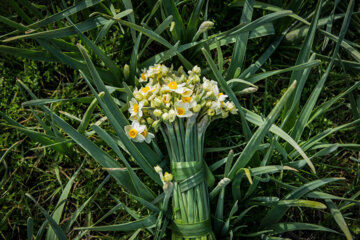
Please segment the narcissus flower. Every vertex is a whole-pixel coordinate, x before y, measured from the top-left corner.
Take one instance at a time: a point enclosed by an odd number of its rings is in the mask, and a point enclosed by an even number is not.
[[[127,135],[132,141],[137,142],[142,142],[146,139],[145,138],[141,133],[146,129],[146,126],[145,125],[141,125],[137,120],[133,121],[131,125],[128,125],[124,127],[124,129]]]
[[[150,143],[151,141],[155,136],[153,133],[149,132],[148,131],[147,127],[145,125],[145,128],[143,132],[141,132],[141,135],[144,136],[145,140],[146,143]]]
[[[179,94],[181,94],[187,89],[183,86],[187,83],[183,83],[179,84],[175,81],[171,81],[168,83],[164,86],[163,86],[162,90],[164,91],[168,91],[175,92]]]
[[[132,124],[125,127],[126,134],[135,142],[140,142],[144,141],[148,143],[155,137],[154,134],[148,131],[157,132],[164,125],[163,123],[172,125],[179,119],[183,119],[188,122],[187,118],[194,116],[194,120],[206,117],[210,119],[215,119],[219,117],[226,117],[230,114],[237,114],[237,109],[233,102],[229,101],[226,95],[220,92],[217,82],[204,77],[201,84],[201,69],[197,66],[186,72],[181,66],[176,70],[161,64],[156,64],[146,69],[142,70],[138,79],[142,86],[136,87],[133,92],[134,97],[129,102],[129,111]]]
[[[144,105],[144,101],[141,101],[139,102],[134,98],[133,97],[129,103],[130,104],[129,111],[131,115],[130,118],[130,120],[136,120],[140,119],[143,115],[142,109]]]
[[[193,115],[194,114],[190,111],[189,107],[190,109],[190,107],[189,103],[177,102],[176,101],[174,108],[175,106],[175,110],[176,114],[179,118],[189,117]]]

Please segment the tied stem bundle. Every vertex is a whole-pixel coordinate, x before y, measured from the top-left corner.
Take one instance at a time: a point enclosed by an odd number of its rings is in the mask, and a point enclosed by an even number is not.
[[[200,79],[201,69],[196,66],[186,73],[181,66],[177,71],[164,65],[157,64],[148,69],[144,69],[139,79],[140,84],[145,83],[140,89],[136,88],[133,93],[134,97],[129,102],[129,109],[131,125],[125,126],[125,130],[129,138],[136,142],[145,142],[150,143],[155,137],[154,133],[161,131],[169,155],[171,174],[166,172],[164,176],[160,167],[154,168],[160,175],[167,191],[171,185],[172,197],[173,220],[170,227],[172,231],[172,239],[215,239],[212,232],[208,185],[211,174],[203,158],[204,152],[205,130],[213,120],[226,117],[230,114],[236,114],[237,110],[233,102],[227,100],[227,95],[220,92],[217,83],[204,77],[202,83]]]

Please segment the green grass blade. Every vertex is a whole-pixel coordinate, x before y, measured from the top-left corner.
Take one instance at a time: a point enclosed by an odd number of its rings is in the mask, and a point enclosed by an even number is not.
[[[311,112],[313,109],[330,72],[334,63],[334,60],[339,50],[340,45],[347,31],[348,27],[350,23],[351,17],[350,17],[353,11],[354,5],[354,0],[351,0],[348,7],[340,32],[340,36],[333,53],[332,59],[325,72],[322,76],[320,80],[312,92],[305,105],[301,112],[300,116],[296,122],[293,132],[292,131],[291,136],[297,141],[299,140],[305,128],[307,122],[310,117]]]
[[[264,121],[264,122],[257,130],[251,138],[238,158],[231,170],[229,176],[231,179],[235,177],[235,175],[241,167],[243,169],[253,156],[255,154],[256,148],[262,141],[265,136],[268,132],[271,126],[275,121],[277,117],[285,103],[288,99],[295,88],[296,84],[296,80],[289,88],[279,101],[277,104]],[[308,162],[309,165],[313,172],[315,172],[315,169],[311,162]]]
[[[328,18],[326,25],[326,32],[332,33],[331,32],[332,28],[334,19],[335,11],[340,1],[341,0],[335,0],[334,6],[333,9],[329,15]],[[328,37],[325,37],[324,40],[322,47],[322,51],[324,51],[328,43],[329,39]]]
[[[141,228],[151,228],[155,226],[156,222],[156,217],[152,215],[149,216],[137,221],[129,222],[121,224],[117,224],[105,226],[84,227],[79,228],[75,228],[75,229],[80,230],[102,231],[132,231],[137,230]]]
[[[28,28],[21,24],[11,20],[10,19],[0,15],[0,22],[1,22],[7,25],[16,29],[24,31],[28,30]]]
[[[348,96],[350,103],[351,108],[353,116],[353,120],[355,120],[360,119],[360,107],[358,107],[353,92],[350,92]],[[344,62],[340,57],[339,55],[338,55],[340,63],[344,73],[347,87],[351,86],[350,85],[349,80]],[[360,124],[357,124],[356,127],[357,133],[357,137],[359,143],[360,141]]]
[[[272,226],[271,225],[271,229],[274,231],[270,234],[279,234],[287,232],[303,230],[316,231],[322,231],[340,234],[336,231],[319,225],[307,223],[299,223],[293,222],[295,223],[279,223]]]
[[[220,190],[220,192],[217,203],[215,211],[213,224],[214,228],[214,232],[215,234],[219,234],[224,225],[223,217],[224,207],[225,194],[225,190],[224,188]]]
[[[54,231],[56,235],[59,240],[67,240],[67,239],[66,235],[62,229],[55,221],[46,211],[43,207],[39,205],[39,204],[30,194],[26,193],[25,195],[33,201],[43,214],[45,216],[51,227]]]
[[[33,220],[30,216],[27,220],[27,238],[28,240],[32,240],[33,238]]]
[[[309,61],[304,63],[293,66],[288,68],[271,71],[268,71],[264,73],[254,74],[247,78],[245,78],[245,80],[250,82],[251,83],[255,83],[259,81],[267,78],[271,76],[276,75],[290,71],[300,71],[305,69],[314,67],[320,65],[321,61],[317,60],[309,60]]]
[[[35,50],[25,49],[14,47],[2,45],[0,45],[0,53],[19,57],[34,60],[40,61],[53,62],[57,60],[51,56],[47,51],[43,51]]]
[[[71,227],[75,222],[85,208],[89,203],[93,201],[97,194],[109,180],[110,179],[110,175],[108,175],[100,184],[95,190],[93,194],[78,208],[76,210],[71,216],[69,220],[65,223],[64,230],[67,232],[69,232],[71,228]]]
[[[122,2],[124,5],[126,10],[131,10],[133,9],[133,6],[131,0],[122,0]],[[128,14],[128,18],[129,22],[136,24],[135,23],[135,16],[132,10],[130,14],[129,16]],[[134,42],[135,44],[136,38],[136,33],[134,29],[129,30],[131,31],[131,35]]]
[[[204,2],[204,0],[197,0],[196,4],[192,12],[188,24],[187,22],[186,36],[188,41],[191,40],[197,31],[197,29],[200,17],[201,10],[203,6]]]
[[[124,155],[121,152],[115,141],[113,139],[107,132],[98,126],[94,125],[92,127],[99,136],[107,143],[120,158],[128,170],[129,172],[130,178],[133,184],[136,191],[136,195],[142,197],[147,200],[151,201],[154,199],[154,195],[138,177],[133,170],[133,169],[126,159]]]
[[[274,42],[269,45],[269,46],[265,51],[258,59],[255,63],[252,64],[239,75],[239,78],[244,78],[249,76],[253,74],[258,71],[263,64],[267,61],[277,48],[283,39],[285,35],[288,30],[287,30],[279,36]]]
[[[352,122],[341,125],[334,128],[331,128],[327,129],[313,137],[308,140],[304,143],[301,146],[304,151],[306,151],[310,149],[317,143],[328,136],[340,130],[348,127],[352,125],[355,125],[360,123],[360,119],[359,119]],[[289,155],[292,157],[294,157],[299,154],[295,152],[294,152]]]
[[[345,235],[347,240],[353,240],[352,236],[344,218],[342,214],[338,208],[332,200],[329,199],[325,200],[325,201],[328,206],[333,217],[336,222]]]
[[[92,6],[97,4],[103,0],[82,0],[73,6],[66,9],[34,23],[30,24],[26,26],[28,29],[34,29],[41,28],[65,18],[65,16],[69,16],[74,14],[84,9]],[[9,33],[10,34],[16,34],[21,32],[23,31],[16,31]]]
[[[58,29],[40,32],[36,33],[32,33],[23,35],[16,36],[5,39],[3,42],[8,42],[21,39],[31,38],[35,39],[40,38],[47,39],[60,38],[64,38],[73,35],[77,34],[79,32],[72,26],[68,26],[70,27],[66,27]],[[106,19],[100,16],[101,17],[95,17],[84,21],[80,23],[76,24],[76,27],[82,32],[88,31],[95,28],[99,26],[101,26],[107,23]]]
[[[182,17],[181,16],[177,8],[174,0],[169,0],[167,1],[162,1],[162,5],[166,14],[166,16],[168,16],[172,15],[174,19],[175,25],[174,29],[171,33],[175,42],[180,41],[178,40],[183,40],[185,32],[185,28]]]
[[[167,29],[168,29],[173,19],[173,17],[171,16],[169,16],[160,24],[159,25],[154,31],[155,33],[160,35],[162,33]],[[140,53],[138,57],[140,58],[147,49],[147,48],[153,41],[153,39],[149,38],[146,42]]]
[[[228,80],[235,77],[235,73],[238,68],[242,69],[243,62],[245,57],[247,42],[248,42],[249,32],[243,32],[237,36],[235,44],[231,58],[231,62],[229,67],[227,71],[226,78]],[[253,10],[254,0],[246,0],[246,1],[243,8],[242,15],[241,14],[240,22],[250,23],[252,18]]]
[[[28,23],[28,24],[33,23],[33,20],[24,12],[22,8],[21,9],[17,2],[13,0],[9,0],[8,2],[15,11],[24,21]]]
[[[124,144],[136,161],[141,167],[153,180],[159,184],[161,184],[161,181],[158,175],[153,168],[160,160],[158,155],[147,145],[144,143],[135,145],[127,136],[123,128],[126,125],[128,125],[128,121],[123,114],[114,103],[113,99],[110,94],[107,90],[88,55],[85,49],[79,45],[79,49],[80,49],[86,61],[93,80],[94,80],[98,90],[105,93],[102,101],[98,96],[96,96],[99,102],[117,133],[118,136]],[[91,88],[93,87],[88,83]],[[85,79],[87,79],[84,74]]]
[[[105,66],[107,66],[113,74],[115,79],[118,81],[122,80],[121,79],[120,76],[122,76],[122,72],[120,70],[116,65],[96,44],[83,34],[79,28],[74,24],[72,22],[69,17],[66,17],[67,19],[75,29],[84,41],[90,48],[94,53],[97,56],[104,62]]]
[[[328,101],[327,101],[313,111],[309,120],[307,123],[307,125],[313,121],[314,119],[323,114],[336,102],[341,98],[351,93],[360,86],[360,82],[356,82],[355,84],[335,97]]]
[[[291,75],[289,85],[294,81],[298,81],[298,85],[293,96],[286,104],[284,108],[283,115],[283,119],[287,123],[283,123],[285,131],[289,130],[290,126],[294,126],[293,125],[296,119],[297,111],[300,99],[301,94],[307,80],[308,75],[304,74],[305,70],[294,70]],[[308,34],[307,34],[296,61],[296,65],[305,63],[309,61],[310,52],[312,48],[319,19],[321,11],[322,0],[320,0],[317,4],[314,17],[313,17]]]
[[[78,169],[73,175],[68,182],[63,190],[61,195],[56,206],[56,210],[52,213],[52,217],[54,221],[58,224],[59,224],[65,204],[75,179],[80,171],[82,167],[82,164]],[[51,227],[47,232],[46,237],[47,240],[56,240],[58,239],[55,232]]]
[[[307,183],[302,186],[297,188],[294,190],[283,199],[285,200],[296,200],[316,189],[326,184],[336,181],[342,180],[344,179],[338,178],[324,178],[326,179],[321,179],[317,180]],[[290,207],[286,206],[275,205],[272,209],[268,211],[268,212],[262,220],[261,222],[261,226],[265,227],[273,224],[279,222],[289,208]]]

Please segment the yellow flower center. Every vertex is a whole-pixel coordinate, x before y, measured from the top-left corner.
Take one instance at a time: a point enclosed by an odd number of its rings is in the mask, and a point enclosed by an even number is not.
[[[168,99],[167,95],[163,95],[162,100],[164,103],[169,103],[169,99]]]
[[[132,129],[131,129],[128,134],[129,134],[130,138],[135,138],[136,137],[138,132],[136,131],[138,130]]]
[[[178,110],[177,111],[178,115],[184,115],[185,113],[185,109],[181,107],[180,107],[176,109]]]
[[[223,93],[219,93],[218,96],[219,98],[222,94],[223,96]]]
[[[138,113],[139,109],[139,105],[138,104],[134,104],[133,108],[135,113]]]
[[[146,129],[141,133],[145,138],[147,135],[147,130]]]
[[[142,79],[145,80],[146,80],[146,78],[145,73],[142,73],[141,76]]]
[[[177,83],[175,81],[171,81],[168,85],[169,88],[173,90],[177,88]]]
[[[191,97],[182,97],[182,101],[185,103],[190,103],[191,99]]]
[[[150,89],[150,88],[151,87],[147,86],[143,88],[142,87],[142,91],[143,93],[147,93]]]
[[[184,95],[190,95],[191,93],[191,91],[187,90],[188,91],[184,91],[183,94]]]

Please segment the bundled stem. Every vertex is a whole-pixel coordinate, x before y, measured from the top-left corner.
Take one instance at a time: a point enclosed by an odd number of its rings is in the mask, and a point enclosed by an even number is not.
[[[172,173],[174,177],[174,184],[172,206],[173,212],[172,239],[195,239],[197,240],[214,239],[211,226],[210,215],[209,195],[206,178],[206,172],[203,157],[204,133],[210,121],[209,117],[205,116],[197,123],[197,115],[196,113],[185,121],[179,118],[172,123],[168,123],[162,127],[163,134],[169,153]]]

